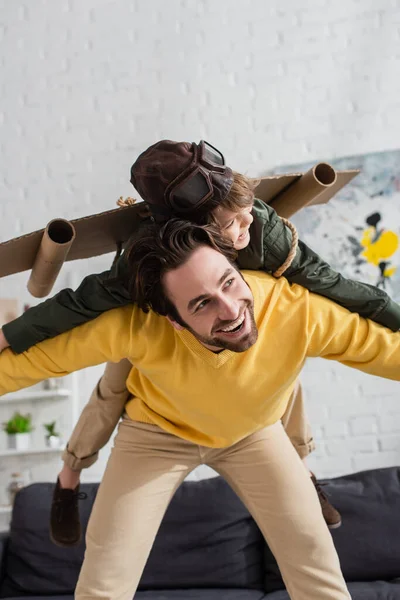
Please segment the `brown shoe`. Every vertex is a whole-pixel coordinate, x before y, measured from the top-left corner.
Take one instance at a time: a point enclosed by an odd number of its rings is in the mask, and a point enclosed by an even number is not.
[[[54,544],[64,547],[76,546],[80,543],[82,535],[78,505],[78,499],[87,499],[87,494],[79,492],[79,485],[74,489],[65,489],[61,487],[59,479],[57,481],[53,494],[50,519],[50,537]]]
[[[313,473],[311,473],[311,479],[314,486],[317,492],[321,507],[323,516],[327,525],[329,529],[335,529],[340,527],[342,523],[341,516],[340,514],[329,501],[326,495],[322,489],[322,485],[318,481]]]

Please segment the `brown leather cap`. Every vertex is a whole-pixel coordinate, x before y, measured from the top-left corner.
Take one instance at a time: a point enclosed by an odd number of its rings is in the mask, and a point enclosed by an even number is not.
[[[233,180],[232,170],[225,166],[222,154],[211,146],[202,141],[198,144],[185,142],[177,142],[169,140],[161,140],[147,149],[140,155],[131,168],[131,182],[141,196],[149,205],[154,216],[161,219],[169,218],[173,216],[190,217],[192,212],[209,212],[218,206],[230,191]],[[189,181],[190,194],[174,194],[175,180],[179,183]],[[214,156],[207,149],[215,150],[214,157],[222,158],[222,163],[213,165],[207,158]]]

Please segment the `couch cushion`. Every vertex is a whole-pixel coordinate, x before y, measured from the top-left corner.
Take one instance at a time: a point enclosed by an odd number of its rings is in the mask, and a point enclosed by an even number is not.
[[[353,600],[400,600],[400,582],[388,582],[378,581],[376,582],[369,582],[361,583],[351,582],[347,585]]]
[[[342,514],[342,527],[332,532],[333,537],[340,559],[343,572],[347,581],[391,580],[400,576],[400,467],[362,472],[331,480],[326,486],[330,499]]]
[[[262,589],[263,579],[263,539],[259,530],[240,500],[222,478],[217,477],[208,480],[184,482],[175,495],[165,515],[140,583],[139,589],[149,589],[213,587]],[[6,568],[6,575],[0,590],[0,597],[15,597],[24,593],[53,595],[73,593],[84,554],[84,543],[75,548],[60,548],[50,543],[48,526],[53,484],[33,484],[23,489],[17,496],[12,518]],[[82,484],[81,491],[88,493],[88,500],[80,502],[81,519],[85,530],[91,507],[97,491],[97,484]]]
[[[137,592],[134,598],[136,600],[264,600],[265,596],[263,592],[251,590],[247,590],[233,589],[229,590],[216,588],[218,589],[198,589],[178,590],[156,591],[143,591]],[[74,600],[73,595],[58,595],[56,596],[29,596],[29,600]],[[16,600],[26,600],[26,596],[20,596],[13,599]]]
[[[7,600],[7,598],[13,598],[13,600],[26,600],[27,597],[31,600],[74,600],[74,596],[72,595],[55,595],[45,596],[41,595],[37,596],[33,595],[35,596],[14,596],[5,597],[5,599],[3,600]]]
[[[286,591],[279,591],[266,594],[258,591],[246,590],[205,589],[199,590],[198,589],[192,590],[178,590],[137,592],[135,596],[135,600],[290,600],[289,596]],[[367,583],[349,583],[348,587],[353,600],[400,600],[400,582],[386,583],[388,582],[371,582]],[[73,595],[63,595],[59,596],[48,596],[44,599],[43,596],[30,596],[29,600],[73,600]],[[26,600],[26,596],[20,596],[13,599],[16,600]]]
[[[155,591],[138,591],[133,600],[264,600],[265,596],[263,592],[253,590],[233,589],[207,588],[205,589],[198,589]]]
[[[220,476],[212,479],[185,482],[177,492],[167,511],[141,580],[140,589],[211,587],[263,589],[263,536],[244,506],[226,482]]]
[[[342,571],[347,581],[367,581],[382,580],[389,581],[400,576],[400,467],[379,469],[357,473],[324,481],[324,490],[333,504],[342,513],[342,527],[331,532],[340,559]],[[272,591],[283,586],[275,561],[270,551],[266,548],[266,591]]]
[[[36,483],[22,489],[16,496],[10,527],[10,533],[6,563],[6,574],[0,589],[0,597],[17,597],[25,593],[35,595],[45,594],[50,595],[73,594],[84,553],[84,545],[72,548],[61,548],[53,544],[49,538],[49,519],[51,502],[54,485],[49,483]],[[92,504],[97,490],[97,486],[91,485],[83,485],[82,489],[88,494],[89,501],[80,502],[81,517],[83,522],[87,522]]]
[[[400,582],[389,582],[376,581],[378,582],[348,583],[348,587],[352,600],[400,600]],[[289,596],[286,591],[277,591],[264,595],[263,600],[290,600]]]
[[[141,591],[136,593],[133,600],[264,600],[265,597],[263,592],[251,590],[245,590],[235,589],[231,590],[221,589],[190,589],[188,590],[147,591]],[[55,596],[29,596],[29,600],[74,600],[73,595],[57,595]],[[15,600],[26,600],[26,596],[19,596],[12,599]]]

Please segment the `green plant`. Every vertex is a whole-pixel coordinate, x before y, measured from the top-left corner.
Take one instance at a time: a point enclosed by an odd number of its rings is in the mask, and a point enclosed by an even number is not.
[[[26,414],[24,415],[17,411],[12,417],[9,421],[3,423],[3,429],[6,433],[10,435],[22,433],[28,433],[32,431],[31,414]]]
[[[56,428],[56,421],[53,421],[53,422],[46,424],[43,425],[47,432],[46,437],[53,437],[51,436],[59,437],[60,434],[55,430]]]

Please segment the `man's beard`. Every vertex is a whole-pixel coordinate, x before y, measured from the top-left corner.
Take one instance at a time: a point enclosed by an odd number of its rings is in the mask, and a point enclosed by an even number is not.
[[[233,351],[239,353],[247,350],[254,345],[258,337],[258,331],[254,316],[254,309],[252,303],[248,302],[246,307],[248,310],[246,317],[250,323],[250,332],[237,340],[231,340],[224,338],[219,338],[218,335],[207,337],[199,334],[189,326],[186,324],[182,323],[187,330],[191,332],[194,337],[203,344],[214,347]]]

